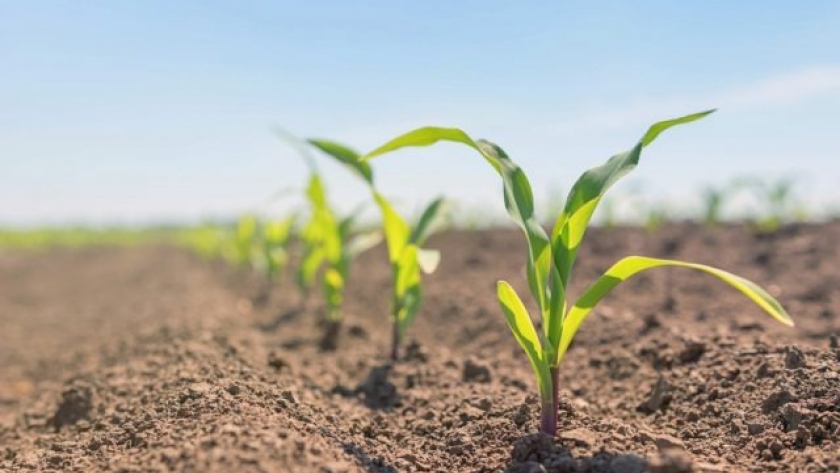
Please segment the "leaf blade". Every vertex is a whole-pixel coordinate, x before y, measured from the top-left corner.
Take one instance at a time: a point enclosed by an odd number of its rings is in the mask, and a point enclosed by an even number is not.
[[[333,141],[322,139],[308,139],[307,142],[329,156],[353,170],[356,174],[369,184],[373,185],[373,174],[371,166],[366,162],[361,160],[361,156],[357,152],[346,146]]]
[[[389,260],[392,264],[399,260],[401,254],[409,243],[411,231],[408,224],[393,208],[384,196],[379,193],[374,191],[374,197],[381,211],[382,217],[382,224],[389,255]]]
[[[552,233],[552,248],[556,265],[559,269],[565,287],[568,287],[572,267],[592,216],[600,201],[608,189],[637,166],[643,149],[654,141],[661,133],[670,128],[702,119],[715,111],[714,109],[658,122],[651,125],[636,145],[629,150],[615,155],[601,165],[590,169],[581,175],[572,187],[562,212],[556,221]]]
[[[425,243],[426,239],[440,227],[443,216],[446,210],[446,202],[444,198],[440,197],[431,202],[423,211],[409,239],[411,243],[421,246]]]
[[[423,147],[432,145],[439,142],[448,142],[464,144],[478,151],[494,168],[498,170],[498,164],[492,157],[485,154],[480,145],[462,130],[457,128],[435,127],[430,126],[415,129],[397,137],[389,141],[377,148],[365,154],[361,159],[367,161],[374,158],[403,148],[412,147]]]
[[[711,266],[674,260],[660,259],[636,256],[630,256],[620,260],[609,269],[580,296],[568,313],[564,323],[560,347],[557,356],[560,361],[564,355],[581,324],[598,302],[622,282],[643,271],[659,267],[670,266],[697,270],[711,275],[740,291],[776,320],[788,326],[793,326],[793,320],[777,300],[755,283],[744,278]]]
[[[497,297],[509,328],[517,342],[526,354],[536,376],[540,392],[544,395],[552,392],[552,383],[547,360],[543,355],[543,347],[539,337],[524,305],[512,286],[507,281],[498,281],[497,286]]]

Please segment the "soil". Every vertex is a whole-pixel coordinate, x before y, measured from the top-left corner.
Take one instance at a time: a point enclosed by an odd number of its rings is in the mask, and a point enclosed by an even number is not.
[[[840,248],[840,223],[787,226],[775,234],[757,234],[745,227],[708,228],[674,224],[652,233],[637,229],[592,229],[582,250],[573,286],[575,294],[619,257],[634,254],[687,259],[721,266],[757,281],[780,299],[798,323],[792,330],[774,322],[739,293],[706,276],[679,269],[660,269],[638,276],[616,290],[584,325],[562,368],[561,423],[557,439],[536,434],[539,413],[534,380],[527,361],[506,327],[494,297],[494,281],[504,277],[525,294],[523,241],[517,230],[451,231],[433,238],[430,245],[443,251],[439,271],[425,280],[425,299],[398,363],[389,363],[389,269],[382,246],[362,255],[354,266],[346,297],[346,319],[331,350],[323,350],[322,306],[315,294],[304,301],[287,274],[264,304],[251,303],[262,286],[257,275],[199,259],[183,250],[167,247],[59,249],[37,252],[0,254],[0,471],[411,472],[415,471],[608,472],[840,472]]]

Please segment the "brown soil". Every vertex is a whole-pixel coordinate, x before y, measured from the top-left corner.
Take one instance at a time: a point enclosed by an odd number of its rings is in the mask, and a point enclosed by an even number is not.
[[[494,280],[505,277],[525,293],[523,240],[517,231],[448,232],[431,241],[445,255],[438,272],[426,280],[426,298],[400,362],[387,363],[389,271],[382,247],[363,255],[356,264],[346,299],[347,318],[334,350],[322,352],[323,331],[316,297],[304,304],[291,283],[279,286],[265,306],[253,307],[249,301],[260,289],[259,279],[171,248],[54,250],[26,254],[0,253],[0,471],[246,471],[317,472],[468,471],[563,472],[840,472],[840,271],[840,223],[789,227],[773,235],[755,235],[741,227],[709,229],[675,224],[651,235],[639,229],[593,230],[583,250],[573,286],[576,293],[617,258],[631,254],[682,258],[715,264],[754,279],[780,298],[798,322],[794,330],[776,324],[740,295],[709,277],[675,269],[648,273],[617,289],[585,324],[562,369],[561,429],[557,439],[536,435],[539,408],[529,365],[505,326],[494,297]]]

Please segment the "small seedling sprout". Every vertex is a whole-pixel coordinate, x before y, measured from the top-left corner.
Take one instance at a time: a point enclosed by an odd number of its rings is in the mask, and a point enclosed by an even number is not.
[[[252,267],[254,260],[254,253],[259,221],[255,215],[245,214],[238,219],[234,232],[233,245],[235,263],[241,267]]]
[[[572,277],[572,269],[592,214],[608,189],[636,166],[643,149],[650,144],[664,131],[674,126],[699,120],[710,114],[712,110],[656,123],[651,126],[634,147],[609,159],[605,164],[585,172],[574,185],[550,235],[539,224],[536,218],[531,186],[524,172],[501,148],[485,140],[474,140],[460,129],[429,127],[417,129],[394,139],[364,156],[364,161],[405,147],[430,145],[442,141],[461,143],[477,151],[500,175],[503,182],[505,206],[509,215],[523,230],[528,246],[527,271],[528,286],[539,310],[542,330],[538,333],[525,306],[511,285],[504,280],[497,283],[497,296],[506,320],[515,338],[526,354],[536,375],[541,403],[541,432],[556,435],[559,388],[559,367],[579,327],[597,304],[619,284],[638,273],[651,268],[673,266],[694,269],[711,275],[739,290],[777,320],[791,326],[792,321],[781,305],[763,289],[746,279],[706,265],[637,256],[623,258],[613,265],[572,303],[567,291]]]
[[[288,245],[293,227],[297,216],[293,215],[277,221],[266,221],[263,226],[263,235],[262,239],[264,268],[266,279],[269,285],[275,283],[280,273],[286,265],[288,261]]]
[[[435,199],[424,210],[414,228],[394,209],[392,205],[375,187],[373,173],[369,164],[361,160],[361,156],[352,149],[332,141],[313,139],[309,143],[349,168],[367,184],[381,212],[383,232],[385,236],[389,259],[392,269],[393,282],[392,289],[392,337],[390,357],[394,360],[399,359],[399,348],[408,328],[412,323],[419,309],[422,296],[421,287],[421,272],[430,273],[436,269],[440,259],[439,251],[422,248],[429,236],[440,227],[445,206],[442,198]]]
[[[805,216],[805,212],[802,206],[797,203],[795,194],[796,180],[792,178],[781,178],[771,181],[752,180],[748,182],[755,193],[766,206],[765,212],[757,218],[757,227],[762,231],[771,233],[776,231],[784,224],[793,220],[802,220]]]

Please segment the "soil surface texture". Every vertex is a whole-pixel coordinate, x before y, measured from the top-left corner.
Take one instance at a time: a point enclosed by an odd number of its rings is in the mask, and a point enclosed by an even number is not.
[[[382,245],[362,255],[354,264],[346,296],[346,318],[332,349],[324,342],[323,305],[317,293],[304,300],[287,273],[267,299],[259,297],[263,284],[258,276],[166,246],[68,249],[0,253],[0,471],[153,472],[518,472],[527,473],[840,472],[840,223],[789,226],[769,235],[742,226],[704,227],[674,223],[654,232],[631,228],[591,229],[581,251],[572,286],[575,295],[620,257],[635,254],[709,263],[753,279],[777,296],[797,322],[795,329],[779,325],[739,293],[709,276],[680,269],[657,269],[635,277],[614,291],[584,324],[563,365],[559,432],[555,439],[537,434],[539,415],[535,381],[526,358],[507,329],[494,295],[496,279],[507,279],[526,297],[524,237],[516,230],[450,231],[432,238],[429,246],[443,251],[439,271],[425,278],[425,299],[397,363],[388,362],[390,270]]]

